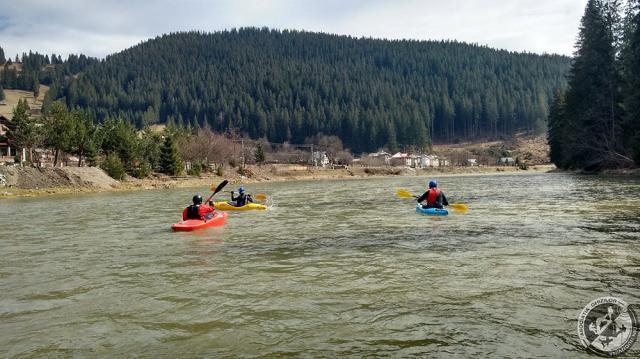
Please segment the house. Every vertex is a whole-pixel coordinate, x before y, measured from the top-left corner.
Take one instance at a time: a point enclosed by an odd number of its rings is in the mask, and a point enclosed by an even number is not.
[[[498,162],[500,165],[511,166],[515,166],[516,162],[514,158],[510,157],[501,157]]]
[[[329,159],[325,151],[314,151],[312,155],[313,161],[314,166],[320,166],[324,168],[325,167],[330,163]]]
[[[467,165],[470,166],[478,166],[478,164],[477,159],[467,159]]]
[[[392,156],[392,155],[382,150],[375,153],[372,153],[367,156],[371,158],[379,160],[383,163],[388,165]]]
[[[411,167],[412,165],[412,160],[410,156],[406,153],[403,153],[399,152],[395,154],[390,158],[390,164],[393,166],[402,166]]]
[[[416,166],[416,167],[420,168],[435,167],[439,167],[440,163],[439,162],[439,157],[435,155],[424,155],[424,154],[418,156],[418,162]]]

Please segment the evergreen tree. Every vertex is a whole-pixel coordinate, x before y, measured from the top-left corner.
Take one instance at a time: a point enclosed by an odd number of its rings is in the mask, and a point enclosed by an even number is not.
[[[565,152],[563,144],[571,134],[565,126],[566,122],[566,119],[564,111],[565,103],[565,94],[561,91],[557,91],[550,109],[548,121],[548,141],[550,148],[550,159],[557,167],[562,168],[568,167],[566,162],[568,154]]]
[[[40,85],[35,78],[32,83],[31,89],[35,98],[38,98],[40,91]]]
[[[5,64],[6,60],[4,51],[2,47],[0,47],[0,65],[1,65]]]
[[[615,56],[615,50],[609,24],[606,19],[601,1],[597,0],[589,0],[583,16],[574,60],[569,76],[569,88],[566,94],[565,125],[573,135],[565,139],[566,152],[572,154],[570,159],[563,163],[564,167],[575,168],[597,169],[610,165],[604,161],[616,150],[615,145],[614,129],[620,115],[618,104],[619,97]]]
[[[4,101],[6,97],[2,85],[0,85],[0,101]]]
[[[172,136],[166,136],[163,145],[161,149],[160,158],[160,166],[161,172],[169,175],[174,176],[179,175],[183,169],[183,165],[177,149],[171,137]]]
[[[78,166],[82,166],[84,159],[93,156],[93,158],[89,161],[95,165],[95,137],[96,129],[92,120],[85,111],[77,109],[70,113],[71,126],[70,149],[71,153],[78,157]]]
[[[626,20],[625,46],[622,54],[624,86],[624,101],[625,115],[619,129],[619,136],[624,147],[627,156],[633,157],[636,163],[640,166],[640,0],[631,0]]]
[[[261,165],[262,164],[265,162],[265,155],[263,147],[261,143],[258,143],[255,150],[254,155],[255,160],[257,164]]]
[[[47,117],[45,122],[44,129],[46,136],[45,145],[46,145],[54,149],[54,167],[57,165],[59,157],[61,151],[66,152],[71,152],[71,143],[75,128],[73,121],[65,104],[57,100],[51,107],[50,116]]]
[[[26,149],[30,151],[40,143],[41,137],[34,119],[30,117],[29,113],[30,109],[26,99],[18,100],[17,106],[14,109],[11,120],[8,125],[6,136],[11,146],[18,150]],[[29,156],[29,160],[31,160],[31,156]]]

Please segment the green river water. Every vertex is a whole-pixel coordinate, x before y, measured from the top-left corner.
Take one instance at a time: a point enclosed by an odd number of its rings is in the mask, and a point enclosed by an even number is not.
[[[437,218],[416,215],[412,201],[395,199],[394,191],[402,186],[418,193],[426,184],[427,178],[400,178],[260,184],[247,186],[248,190],[271,194],[271,209],[264,212],[231,213],[226,227],[190,233],[173,233],[169,230],[196,190],[188,189],[1,200],[0,210],[0,357],[306,357],[414,357],[569,358],[591,357],[580,344],[576,330],[578,314],[589,301],[609,294],[640,305],[640,179],[631,177],[580,176],[565,174],[456,176],[437,178],[451,202],[470,203],[469,214]],[[625,356],[640,357],[639,342]]]

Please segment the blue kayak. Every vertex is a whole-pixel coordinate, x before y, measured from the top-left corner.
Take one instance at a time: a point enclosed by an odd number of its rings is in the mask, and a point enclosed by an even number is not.
[[[417,204],[416,208],[416,212],[424,215],[431,216],[446,216],[449,214],[448,210],[444,209],[430,208],[426,209],[421,207],[423,206],[419,204]]]

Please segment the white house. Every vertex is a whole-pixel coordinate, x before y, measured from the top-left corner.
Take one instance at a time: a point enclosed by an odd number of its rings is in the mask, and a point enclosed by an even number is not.
[[[314,151],[313,154],[313,162],[314,166],[317,166],[326,167],[330,162],[327,156],[325,151]]]

